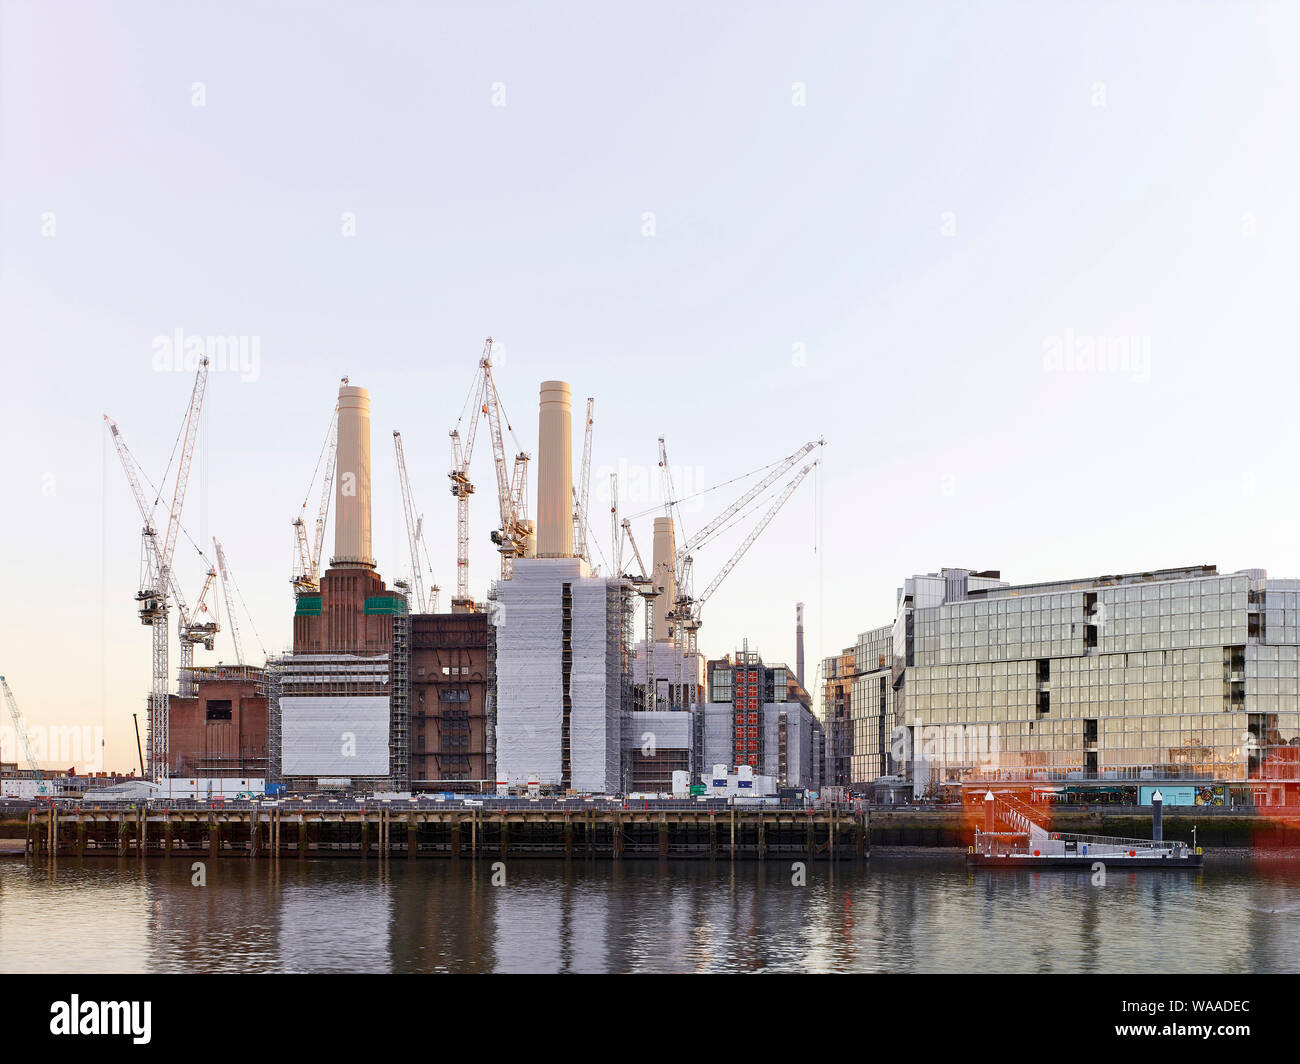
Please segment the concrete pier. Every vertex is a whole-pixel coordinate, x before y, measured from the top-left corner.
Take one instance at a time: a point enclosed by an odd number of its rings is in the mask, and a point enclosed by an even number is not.
[[[645,858],[717,858],[721,855],[720,818],[727,817],[726,857],[732,860],[794,857],[801,859],[866,858],[871,848],[866,814],[831,810],[788,810],[768,808],[693,809],[564,809],[492,808],[306,810],[291,808],[197,809],[149,808],[89,809],[30,810],[26,827],[26,852],[34,855],[167,857],[206,852],[208,859],[265,859],[323,857],[470,857]],[[284,823],[294,825],[286,842]]]

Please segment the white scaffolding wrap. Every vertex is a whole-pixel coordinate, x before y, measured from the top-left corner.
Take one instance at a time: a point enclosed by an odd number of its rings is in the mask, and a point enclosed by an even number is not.
[[[496,590],[497,776],[520,788],[533,779],[547,787],[569,786],[579,791],[612,792],[620,787],[622,602],[619,582],[589,576],[586,562],[573,558],[520,559],[515,562],[512,578],[499,583]],[[568,682],[567,738],[571,764],[566,782],[563,761],[566,719],[565,674]]]
[[[608,580],[588,579],[573,584],[573,661],[571,687],[572,786],[577,790],[587,792],[618,791],[620,776],[620,709],[618,688],[610,689],[607,666],[611,658],[617,660],[617,627],[613,635],[615,642],[611,647]]]
[[[280,700],[283,771],[284,776],[383,777],[389,773],[389,698],[382,696],[282,696]]]

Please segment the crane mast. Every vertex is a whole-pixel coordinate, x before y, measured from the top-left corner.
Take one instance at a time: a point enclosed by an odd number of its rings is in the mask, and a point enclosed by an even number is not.
[[[588,513],[594,401],[594,397],[588,397],[587,401],[583,451],[580,470],[579,485],[573,489],[574,495],[573,530],[575,550],[578,555],[586,560],[590,567],[592,563],[588,535]]]
[[[426,613],[428,607],[420,558],[420,549],[423,543],[423,516],[419,515],[414,501],[400,433],[394,429],[393,436],[398,468],[400,488],[406,525],[412,570],[412,579],[419,612]],[[432,612],[437,612],[439,587],[432,583]],[[426,545],[424,553],[427,558],[428,554]]]
[[[641,556],[632,531],[630,521],[624,518],[622,529],[632,550],[640,573],[630,577],[637,591],[644,601],[645,613],[645,679],[643,699],[643,710],[657,709],[657,685],[654,669],[654,651],[653,628],[654,601],[664,589],[654,585],[652,575]]]
[[[5,677],[0,674],[0,686],[3,690],[9,713],[15,732],[17,751],[25,759],[32,774],[37,783],[37,793],[46,794],[44,775],[34,754],[27,732],[23,715]]]
[[[169,688],[167,616],[169,609],[169,590],[177,600],[182,629],[193,623],[172,574],[172,558],[194,453],[208,373],[208,358],[200,359],[180,439],[180,456],[163,543],[159,546],[151,508],[147,502],[135,468],[135,464],[115,422],[105,414],[120,459],[144,521],[141,588],[136,596],[141,622],[152,629],[152,681],[148,704],[147,727],[149,742],[148,773],[155,781],[166,777],[169,755]],[[186,660],[187,644],[192,662],[192,645],[182,636],[182,662]]]
[[[206,599],[217,575],[214,567],[209,565],[202,590],[192,613],[186,608],[179,592],[179,588],[173,575],[170,583],[178,603],[178,618],[181,659],[179,693],[184,697],[194,697],[197,693],[197,687],[193,675],[193,657],[195,645],[201,644],[209,651],[214,649],[216,635],[220,630],[219,622],[215,620],[199,623],[198,616],[207,612]]]
[[[476,491],[469,473],[479,416],[486,411],[484,397],[489,377],[484,372],[485,365],[490,365],[491,337],[486,340],[474,383],[471,388],[472,405],[465,436],[462,440],[459,426],[465,415],[463,410],[457,425],[450,433],[452,468],[448,474],[451,481],[451,492],[457,501],[457,591],[452,603],[454,609],[472,609],[472,601],[469,594],[469,496]]]
[[[813,461],[801,469],[782,490],[772,505],[699,597],[679,596],[677,603],[688,641],[687,654],[697,653],[697,632],[701,622],[700,615],[702,607],[732,571],[783,506],[818,462]]]
[[[214,537],[213,542],[219,570],[222,593],[226,604],[227,615],[236,654],[237,662],[242,667],[245,663],[241,638],[230,588],[230,578],[223,548],[220,542]]]
[[[297,594],[318,592],[327,519],[333,493],[337,456],[338,405],[336,401],[325,443],[317,467],[325,460],[325,473],[322,482],[321,495],[312,540],[308,541],[305,518],[309,499],[304,499],[299,516],[293,523],[295,531],[295,564],[291,581]],[[309,484],[308,497],[311,489]]]
[[[618,513],[618,498],[617,473],[610,473],[610,483],[611,543],[613,558],[613,575],[617,577],[622,575],[622,562],[623,544],[620,529]]]
[[[457,592],[453,608],[472,609],[468,579],[469,552],[468,497],[476,491],[468,473],[480,415],[487,419],[497,485],[500,526],[491,533],[491,539],[501,556],[501,578],[512,576],[514,557],[532,555],[533,526],[527,517],[527,472],[530,455],[521,448],[516,453],[512,471],[507,463],[502,424],[514,434],[503,408],[492,371],[491,355],[493,339],[486,340],[471,393],[473,403],[463,442],[459,431],[465,412],[451,433],[452,449],[451,491],[457,500]]]
[[[490,535],[501,556],[501,577],[506,580],[512,576],[514,558],[532,554],[531,538],[533,530],[527,516],[527,470],[531,455],[521,449],[516,452],[512,473],[507,471],[504,441],[501,426],[503,421],[510,427],[502,406],[489,359],[485,357],[483,367],[486,383],[484,394],[484,411],[488,418],[498,490],[500,527]]]

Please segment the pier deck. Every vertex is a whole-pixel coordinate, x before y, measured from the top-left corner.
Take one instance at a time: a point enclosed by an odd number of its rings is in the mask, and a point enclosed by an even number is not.
[[[281,808],[223,809],[142,808],[38,808],[28,812],[25,852],[38,856],[98,856],[246,858],[375,857],[524,857],[834,859],[867,857],[869,850],[869,826],[867,813],[830,809],[617,809],[381,808],[333,810]]]

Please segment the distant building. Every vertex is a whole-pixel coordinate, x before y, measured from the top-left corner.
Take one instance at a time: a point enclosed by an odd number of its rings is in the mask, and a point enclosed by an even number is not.
[[[744,648],[728,658],[707,662],[709,701],[702,709],[698,763],[705,772],[715,765],[749,766],[757,774],[776,778],[778,786],[817,789],[822,785],[823,727],[811,711],[811,699],[787,665],[764,665],[759,654]]]
[[[908,579],[899,591],[894,624],[863,633],[855,649],[848,774],[856,785],[898,771],[919,791],[938,781],[1001,779],[1052,781],[1176,779],[1238,783],[1261,801],[1280,801],[1300,764],[1300,580],[1269,580],[1261,569],[1221,574],[1212,565],[1012,586],[993,573],[954,569]],[[837,747],[833,757],[838,772],[844,756]]]

